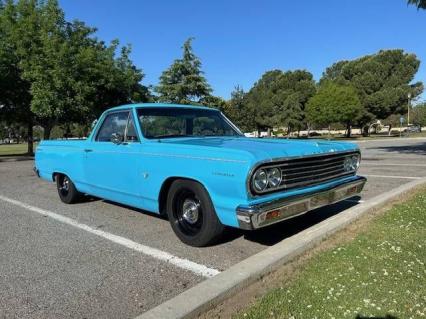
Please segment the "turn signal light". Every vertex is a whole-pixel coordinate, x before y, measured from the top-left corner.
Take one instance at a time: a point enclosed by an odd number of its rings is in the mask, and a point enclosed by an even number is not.
[[[280,215],[280,210],[273,210],[275,211],[268,212],[266,215],[265,220],[269,220],[274,219],[280,217],[281,213]]]

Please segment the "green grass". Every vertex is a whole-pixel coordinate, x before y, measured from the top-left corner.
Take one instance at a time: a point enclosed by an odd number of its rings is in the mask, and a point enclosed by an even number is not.
[[[249,308],[234,317],[239,318],[374,318],[426,318],[426,188],[407,202],[395,206],[383,215],[373,220],[370,226],[352,240],[320,254],[308,261],[297,277],[287,283],[284,277],[280,287],[271,291]]]
[[[26,154],[27,150],[27,143],[23,143],[19,144],[0,144],[0,156],[7,156],[22,155]],[[36,144],[34,144],[34,151],[36,147]]]

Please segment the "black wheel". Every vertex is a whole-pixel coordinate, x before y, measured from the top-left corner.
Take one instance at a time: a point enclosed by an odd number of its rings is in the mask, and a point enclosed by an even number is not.
[[[62,202],[69,204],[74,203],[80,199],[82,194],[78,192],[74,184],[68,176],[61,174],[57,174],[56,177],[56,181],[58,193],[60,198]]]
[[[197,247],[205,246],[214,243],[223,231],[224,227],[220,222],[217,216],[210,198],[207,192],[203,186],[196,182],[188,180],[175,180],[171,186],[167,198],[167,214],[173,230],[179,239],[186,244]]]

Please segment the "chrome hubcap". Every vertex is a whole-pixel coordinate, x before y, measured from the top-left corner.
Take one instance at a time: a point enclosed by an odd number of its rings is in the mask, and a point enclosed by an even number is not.
[[[184,220],[190,224],[194,224],[198,221],[199,215],[199,203],[196,202],[192,199],[186,199],[183,204],[182,209],[183,213],[182,216]]]
[[[63,192],[68,192],[69,190],[69,186],[70,182],[69,182],[68,178],[64,178],[62,184],[61,190],[65,191]]]

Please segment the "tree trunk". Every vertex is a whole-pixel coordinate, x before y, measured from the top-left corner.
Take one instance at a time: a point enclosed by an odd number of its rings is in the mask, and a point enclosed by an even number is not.
[[[46,126],[43,126],[44,131],[43,135],[43,139],[46,140],[50,139],[51,129],[52,131],[52,126],[48,125],[44,125]]]
[[[32,156],[34,154],[33,143],[33,120],[32,118],[30,119],[29,120],[27,124],[29,126],[27,127],[28,131],[28,135],[27,139],[28,145],[27,150],[27,154]]]
[[[351,124],[349,121],[347,124],[347,132],[346,137],[349,138],[351,137]]]
[[[365,137],[369,136],[369,125],[366,125],[362,127],[362,135]]]
[[[267,130],[267,136],[270,137],[271,137],[271,128],[268,127]]]
[[[389,124],[388,136],[392,135],[391,134],[392,126],[392,124]]]

